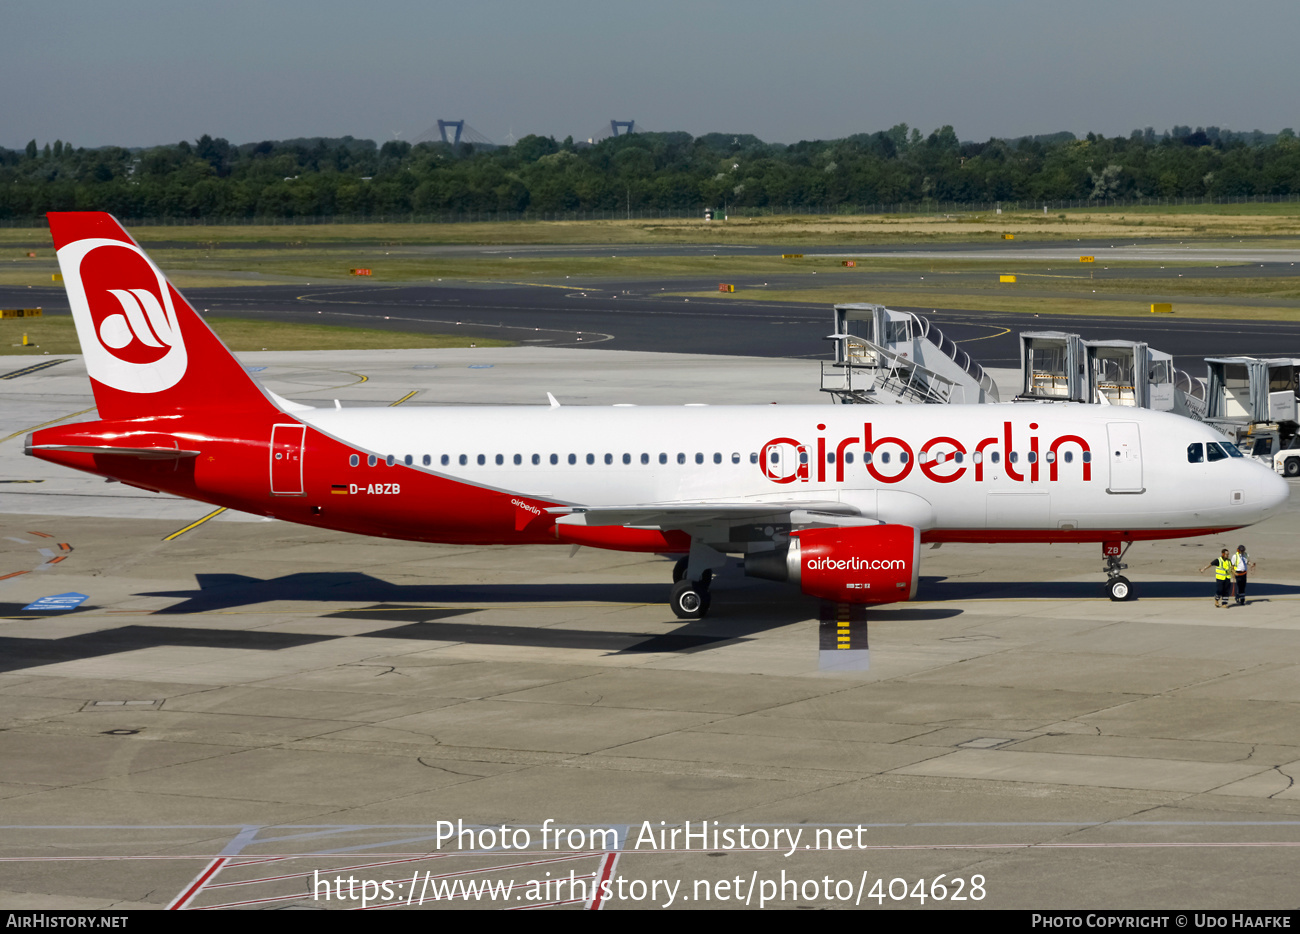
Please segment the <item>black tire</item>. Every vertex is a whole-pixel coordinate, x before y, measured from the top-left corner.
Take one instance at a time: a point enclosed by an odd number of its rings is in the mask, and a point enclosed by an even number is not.
[[[685,577],[688,566],[688,558],[684,557],[675,563],[672,574],[672,580],[674,584],[682,581]]]
[[[713,569],[705,569],[698,584],[700,589],[707,592],[711,584],[714,574]]]
[[[1294,457],[1286,459],[1284,463],[1284,474],[1288,477],[1300,477],[1300,458]]]
[[[1132,586],[1128,579],[1122,576],[1118,576],[1109,580],[1106,585],[1107,594],[1112,601],[1119,602],[1131,599],[1132,593]]]
[[[710,602],[709,595],[707,591],[688,581],[680,581],[673,586],[670,597],[670,606],[675,616],[680,619],[699,619],[706,615]]]

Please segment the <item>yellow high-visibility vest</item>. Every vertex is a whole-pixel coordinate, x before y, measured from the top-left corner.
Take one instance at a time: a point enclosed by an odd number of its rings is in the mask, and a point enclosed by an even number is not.
[[[1215,568],[1216,574],[1216,580],[1229,580],[1233,571],[1232,564],[1229,559],[1220,558],[1216,560]]]

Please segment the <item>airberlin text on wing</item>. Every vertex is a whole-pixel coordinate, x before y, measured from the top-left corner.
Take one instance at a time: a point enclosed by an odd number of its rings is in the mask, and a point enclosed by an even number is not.
[[[1060,477],[1060,464],[1071,465],[1078,457],[1083,481],[1091,481],[1091,450],[1085,438],[1071,434],[1059,436],[1047,442],[1032,433],[1018,448],[1011,421],[1005,421],[1002,435],[984,438],[970,446],[953,437],[939,436],[927,440],[917,450],[903,438],[890,436],[874,438],[872,423],[864,423],[863,436],[845,437],[829,447],[827,438],[819,436],[815,443],[815,455],[810,456],[808,444],[788,436],[769,440],[762,448],[758,464],[764,475],[774,483],[845,481],[845,472],[860,444],[863,467],[879,483],[900,483],[917,467],[931,482],[952,483],[971,471],[975,482],[984,482],[986,472],[1004,475],[1013,482],[1039,482],[1041,463],[1047,464],[1047,481],[1056,482]],[[1035,421],[1028,424],[1031,432],[1039,428]],[[816,425],[818,432],[826,430],[825,424]]]

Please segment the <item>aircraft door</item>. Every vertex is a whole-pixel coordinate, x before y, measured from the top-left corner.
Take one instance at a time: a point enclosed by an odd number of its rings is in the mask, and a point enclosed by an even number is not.
[[[1139,426],[1136,422],[1107,422],[1107,431],[1109,444],[1108,457],[1110,464],[1110,478],[1108,493],[1144,493],[1142,461]]]
[[[305,496],[303,481],[303,454],[305,434],[305,426],[301,424],[275,424],[273,428],[271,443],[270,478],[270,493],[277,496]]]

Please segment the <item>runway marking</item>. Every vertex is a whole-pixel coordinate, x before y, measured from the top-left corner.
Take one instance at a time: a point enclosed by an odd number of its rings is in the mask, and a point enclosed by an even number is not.
[[[590,900],[586,904],[586,909],[595,911],[603,909],[605,902],[602,886],[610,879],[619,857],[619,851],[615,850],[604,854],[597,869],[595,882]]]
[[[40,371],[55,366],[64,362],[68,362],[70,358],[55,359],[57,360],[46,361],[17,370],[0,376],[0,380],[12,379]]]
[[[214,877],[228,861],[229,857],[217,857],[205,868],[177,898],[168,906],[168,910],[177,910],[184,909],[203,889],[210,879]]]
[[[164,542],[173,540],[226,511],[228,507],[221,507],[163,538]]]
[[[73,417],[95,411],[96,406],[76,412],[15,432],[0,439],[0,443],[13,439],[44,427],[49,426]]]
[[[397,407],[417,394],[421,390],[412,390],[402,397],[389,405],[389,407]]]
[[[1002,328],[996,333],[974,338],[966,338],[954,343],[962,344],[999,337],[1010,332],[1011,328]],[[971,326],[979,326],[993,328],[1000,326],[975,323],[967,323]]]

